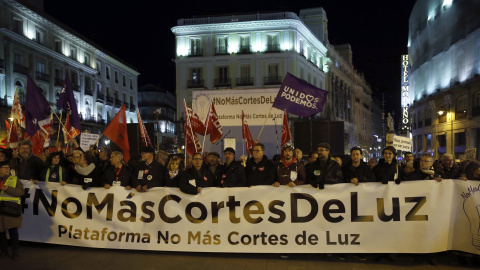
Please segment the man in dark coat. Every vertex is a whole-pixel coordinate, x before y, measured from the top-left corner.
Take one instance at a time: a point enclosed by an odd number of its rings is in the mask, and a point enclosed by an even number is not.
[[[112,166],[107,169],[103,175],[102,179],[104,188],[108,189],[112,186],[122,186],[129,190],[131,189],[131,178],[132,172],[130,168],[123,162],[123,154],[118,151],[113,151],[109,160],[110,160]]]
[[[417,170],[416,168],[412,173],[406,175],[407,180],[434,180],[435,178],[435,172],[433,168],[433,158],[431,155],[427,154],[423,154],[420,159],[420,166]]]
[[[330,147],[329,143],[323,142],[317,145],[317,149],[318,157],[316,161],[312,163],[307,174],[307,182],[311,184],[313,187],[317,187],[323,189],[325,184],[334,184],[343,182],[343,177],[341,169],[339,163],[338,163],[330,157]]]
[[[286,185],[290,187],[294,187],[298,185],[302,185],[305,184],[305,179],[306,177],[304,165],[299,162],[294,154],[294,149],[292,144],[286,144],[283,148],[283,156],[280,161],[275,164],[276,179],[273,185],[278,188],[281,185]]]
[[[201,193],[202,188],[209,187],[213,186],[213,175],[203,164],[203,159],[201,153],[195,153],[192,158],[192,167],[187,169],[183,174],[180,179],[179,183],[179,187],[181,191],[188,194],[195,195]]]
[[[221,178],[216,180],[219,187],[247,187],[247,182],[246,178],[245,169],[240,162],[235,161],[235,151],[232,147],[227,147],[224,151],[225,164],[223,166]]]
[[[265,147],[262,143],[257,143],[253,148],[253,156],[247,160],[246,167],[246,171],[248,186],[265,185],[272,185],[275,180],[275,172],[273,163],[264,155],[265,151]]]
[[[440,182],[444,179],[458,179],[460,175],[459,174],[459,170],[457,165],[456,165],[452,154],[444,154],[441,159],[441,163],[439,164],[438,169],[436,167],[436,177],[435,179]]]
[[[139,192],[147,192],[149,188],[156,187],[160,187],[164,186],[164,178],[163,166],[154,159],[154,149],[151,147],[144,147],[141,153],[141,159],[142,161],[138,164],[136,173],[132,177],[131,183],[134,188]]]
[[[221,178],[223,168],[222,167],[219,163],[220,155],[216,152],[210,152],[207,157],[207,161],[208,163],[204,165],[205,167],[209,169],[213,176],[213,185],[216,186],[220,186],[219,181]]]
[[[357,147],[353,147],[350,151],[351,161],[347,162],[342,168],[342,172],[345,183],[351,183],[358,186],[360,183],[369,182],[376,182],[376,179],[371,169],[362,159],[362,152],[361,148]]]
[[[17,169],[18,167],[17,175],[19,179],[32,180],[37,183],[40,178],[40,175],[42,171],[46,166],[41,159],[32,154],[32,142],[29,140],[25,140],[20,142],[18,148],[19,149],[18,156],[15,160]]]

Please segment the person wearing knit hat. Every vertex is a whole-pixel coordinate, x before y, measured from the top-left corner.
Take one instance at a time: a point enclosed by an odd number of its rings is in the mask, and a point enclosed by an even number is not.
[[[225,162],[222,166],[220,177],[217,180],[216,186],[225,187],[244,187],[247,185],[247,181],[244,167],[241,162],[235,161],[235,151],[232,147],[227,147],[224,151],[224,158]]]

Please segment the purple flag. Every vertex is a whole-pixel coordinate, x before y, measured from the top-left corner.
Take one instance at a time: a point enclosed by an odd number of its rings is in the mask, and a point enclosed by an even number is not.
[[[39,122],[47,118],[46,114],[50,106],[48,102],[45,98],[40,90],[31,77],[27,74],[27,86],[26,101],[25,105],[26,109],[25,117],[26,121],[26,131],[30,137],[34,136],[36,132],[40,129]]]
[[[67,71],[66,70],[65,80],[64,84],[61,90],[57,104],[58,108],[63,109],[65,113],[69,114],[70,126],[78,130],[81,130],[81,126],[76,103],[73,91],[72,83],[71,82]]]
[[[322,111],[325,103],[328,92],[312,85],[288,73],[287,74],[283,82],[273,105],[272,106],[281,110],[285,110],[289,113],[296,115],[305,117],[314,115]]]

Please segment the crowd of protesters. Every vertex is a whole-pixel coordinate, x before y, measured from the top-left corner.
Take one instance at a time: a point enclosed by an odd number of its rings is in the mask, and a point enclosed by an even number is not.
[[[445,179],[480,180],[480,161],[463,161],[457,164],[451,154],[445,154],[437,161],[431,155],[425,154],[415,159],[410,151],[406,153],[402,165],[398,162],[396,149],[391,146],[385,147],[382,152],[383,158],[378,161],[372,157],[365,163],[362,149],[358,147],[351,148],[349,157],[335,156],[330,155],[330,145],[326,142],[321,143],[304,158],[301,150],[290,144],[284,145],[281,155],[276,155],[270,159],[265,155],[265,146],[257,142],[252,149],[250,157],[243,156],[236,162],[235,157],[235,149],[228,147],[223,151],[223,162],[218,152],[197,153],[190,157],[160,151],[156,154],[152,147],[142,148],[140,158],[131,158],[127,165],[124,160],[123,152],[113,151],[108,147],[103,147],[98,151],[93,145],[88,151],[84,151],[76,145],[76,149],[68,156],[58,147],[56,152],[49,153],[45,151],[38,157],[32,154],[32,141],[25,140],[19,143],[17,150],[0,148],[0,177],[1,199],[10,198],[20,198],[23,194],[23,184],[16,179],[28,180],[36,183],[40,181],[79,185],[85,190],[91,187],[101,187],[108,189],[114,186],[122,186],[128,190],[133,189],[139,192],[145,192],[154,187],[178,187],[182,192],[193,195],[201,193],[203,188],[214,187],[230,188],[235,187],[249,187],[263,185],[278,187],[282,185],[293,187],[300,185],[310,185],[316,188],[323,189],[328,185],[340,183],[350,183],[357,186],[367,182],[378,182],[384,184],[392,182],[400,185],[402,181],[419,180],[434,180],[439,182]],[[6,217],[0,213],[0,259],[7,256],[18,258],[18,229],[21,225],[21,217]],[[10,244],[12,252],[8,254],[7,230],[10,237]]]

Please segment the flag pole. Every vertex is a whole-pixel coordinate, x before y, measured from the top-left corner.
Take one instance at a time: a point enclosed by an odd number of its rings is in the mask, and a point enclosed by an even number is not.
[[[59,126],[57,134],[57,138],[56,142],[58,143],[59,139],[59,136],[61,128],[60,128],[62,116],[63,115],[63,111],[62,109],[59,121]]]
[[[212,104],[209,99],[209,111],[207,115],[206,122],[207,124],[205,128],[205,133],[203,139],[202,150],[202,154],[204,150],[204,145],[206,136],[207,134],[209,122],[209,120],[211,112],[211,108]],[[193,112],[193,109],[192,110]]]
[[[256,140],[257,141],[259,141],[260,136],[267,121],[267,119],[268,119],[272,109],[273,109],[273,103],[265,119],[264,124],[263,124],[258,136]]]
[[[59,120],[59,124],[64,128],[66,127],[64,125],[61,121],[61,120],[56,113],[52,107],[51,105],[50,107],[53,113],[57,118]]]

